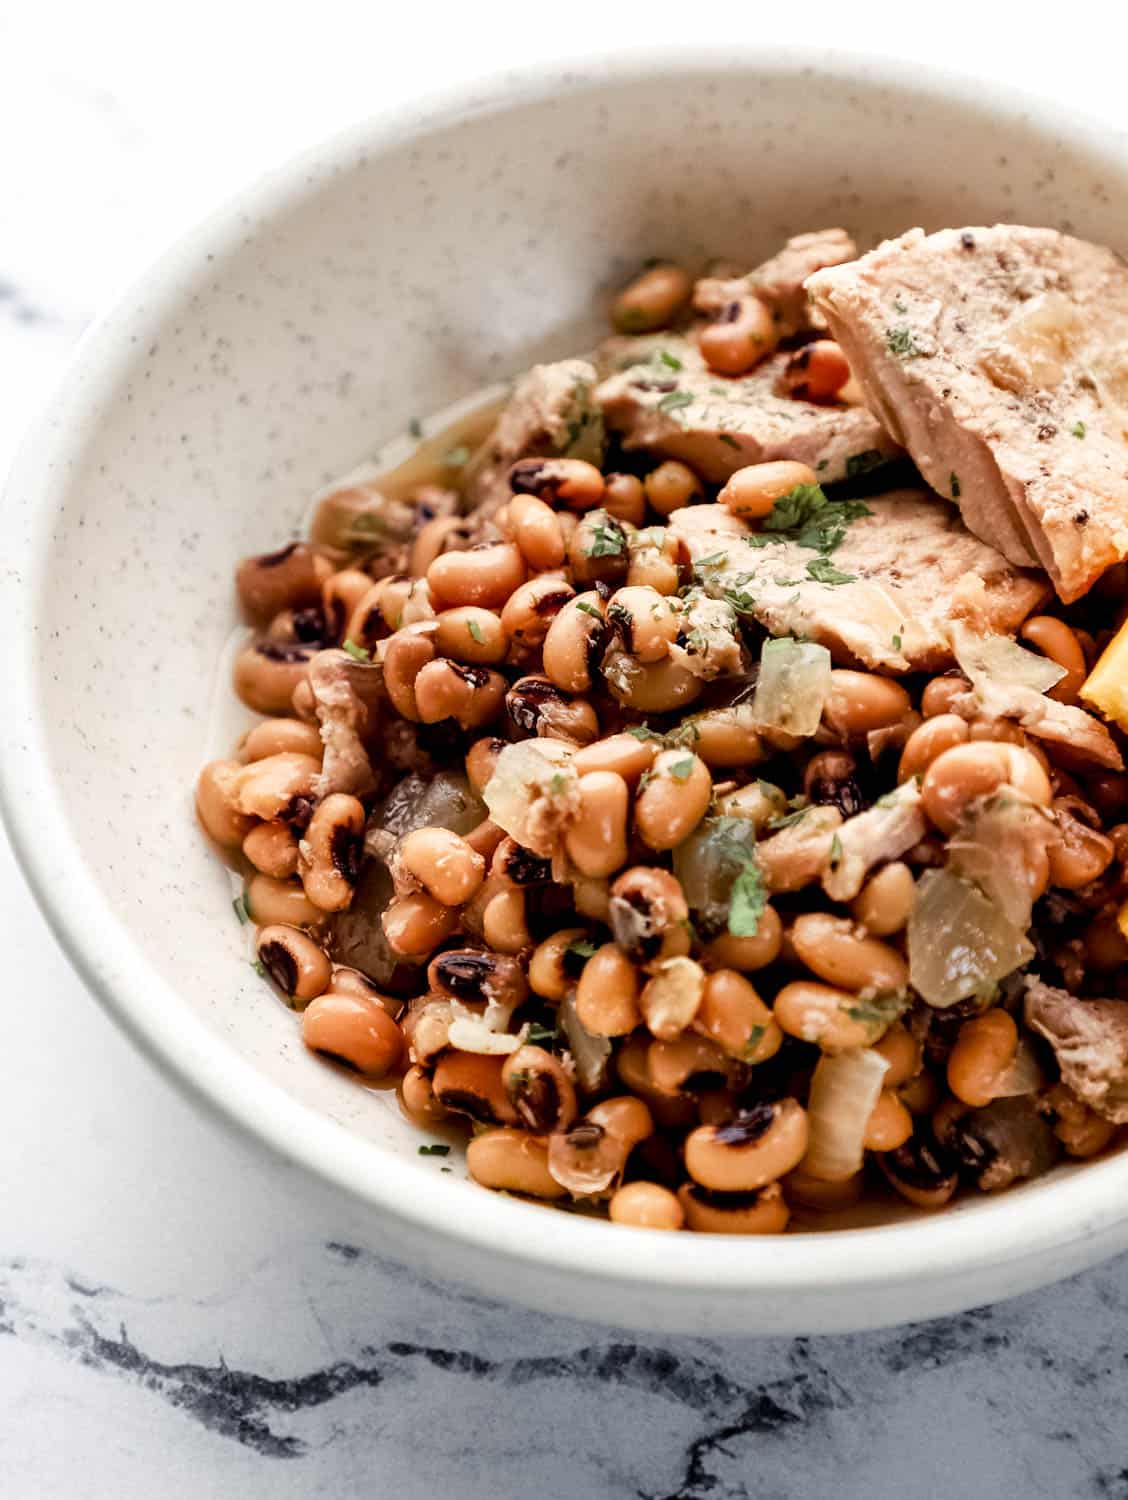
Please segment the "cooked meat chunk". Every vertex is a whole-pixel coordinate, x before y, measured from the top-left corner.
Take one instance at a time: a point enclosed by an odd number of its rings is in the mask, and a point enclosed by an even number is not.
[[[1119,1124],[1128,1122],[1128,1001],[1078,999],[1067,992],[1031,979],[1026,986],[1025,1021],[1051,1044],[1065,1081],[1083,1101],[1104,1118]]]
[[[809,464],[827,484],[866,471],[897,455],[900,450],[865,407],[812,403],[777,393],[777,386],[790,357],[786,352],[772,355],[745,377],[726,377],[709,370],[690,340],[669,335],[635,340],[615,339],[606,343],[598,356],[602,368],[619,368],[599,385],[594,396],[609,429],[621,434],[624,447],[686,462],[705,480],[720,484],[741,466],[778,459],[793,459]]]
[[[1128,269],[1112,252],[1048,229],[998,225],[926,235],[917,228],[850,264],[816,272],[807,285],[816,307],[824,313],[875,413],[910,453],[933,488],[957,501],[969,529],[1017,565],[1042,565],[1065,602],[1079,598],[1109,566],[1128,556]]]
[[[823,888],[833,900],[846,902],[857,896],[870,870],[875,866],[899,858],[920,841],[927,833],[927,824],[921,808],[920,788],[916,780],[910,780],[883,797],[872,807],[847,819],[838,830],[838,842],[822,876]]]
[[[821,269],[853,260],[857,252],[854,242],[843,228],[832,228],[798,235],[788,240],[780,252],[741,278],[703,278],[695,286],[694,305],[699,312],[713,313],[729,302],[753,292],[770,306],[783,336],[822,324],[811,317],[812,311],[804,285],[808,277]]]
[[[576,457],[599,463],[603,449],[603,422],[591,399],[597,378],[595,366],[580,358],[533,366],[517,383],[491,434],[467,467],[465,492],[469,508],[496,507],[509,497],[506,476],[513,463],[523,457]]]
[[[1028,686],[993,679],[989,685],[979,684],[971,691],[954,699],[949,710],[971,721],[978,719],[1013,719],[1033,737],[1067,746],[1080,758],[1117,770],[1123,768],[1123,758],[1110,733],[1100,721],[1082,708],[1061,703]]]
[[[846,523],[842,540],[829,558],[785,533],[753,532],[721,505],[693,506],[673,513],[669,525],[687,544],[703,588],[759,621],[775,636],[802,636],[826,645],[840,664],[860,664],[892,672],[942,669],[952,663],[949,621],[961,618],[984,632],[1012,633],[1049,592],[1041,580],[1012,567],[999,554],[970,535],[955,512],[933,502],[921,491],[901,490],[864,502],[868,513]]]
[[[317,653],[310,662],[309,674],[324,751],[322,771],[315,788],[320,799],[338,791],[363,796],[375,789],[376,780],[364,741],[373,734],[383,674],[375,664],[357,661],[344,651],[330,650]]]

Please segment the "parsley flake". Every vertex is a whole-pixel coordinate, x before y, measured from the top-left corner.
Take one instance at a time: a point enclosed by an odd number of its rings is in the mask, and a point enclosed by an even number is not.
[[[1076,438],[1083,439],[1086,435],[1086,426],[1083,421],[1077,420],[1070,429],[1071,434]]]
[[[799,545],[827,555],[840,546],[850,522],[873,514],[867,505],[859,501],[831,502],[820,485],[798,485],[774,503],[772,511],[763,522],[763,532],[777,535],[748,538],[756,544],[765,546],[774,540],[791,540]]]
[[[592,545],[585,549],[585,555],[592,558],[619,555],[624,551],[624,535],[618,527],[596,522],[592,530]]]
[[[408,432],[411,437],[417,440],[421,439],[423,435],[423,429],[422,424],[419,418],[416,417],[411,419],[408,425]]]
[[[953,470],[949,476],[950,495],[953,500],[958,499],[961,494],[961,484],[958,476]]]
[[[446,467],[457,468],[464,466],[468,461],[471,455],[470,449],[464,445],[458,445],[448,450],[443,456],[442,462]]]
[[[669,766],[669,775],[680,781],[686,781],[694,769],[695,757],[691,755],[684,759]]]
[[[358,644],[350,638],[346,638],[343,644],[344,651],[355,660],[362,662],[367,662],[372,658],[369,650]]]
[[[245,895],[241,895],[232,901],[232,907],[240,925],[247,925],[250,920],[250,914],[246,902]]]
[[[855,580],[856,576],[845,572],[839,569],[826,557],[819,557],[808,562],[807,571],[811,578],[818,582],[830,585],[842,585]]]
[[[758,865],[753,857],[747,861],[734,883],[731,891],[728,927],[730,934],[740,937],[753,937],[757,934],[761,917],[767,903],[767,892]]]
[[[535,1022],[530,1025],[526,1040],[528,1044],[543,1046],[547,1044],[550,1048],[558,1039],[559,1033],[556,1027],[550,1028]]]
[[[575,608],[580,611],[602,622],[603,618],[599,610],[591,604],[582,600],[575,601]]]
[[[665,412],[672,412],[692,404],[694,398],[689,391],[673,391],[661,398],[657,404],[658,409]]]
[[[902,636],[899,634],[895,634],[891,639],[892,646],[895,651],[900,652],[902,648]]]
[[[657,360],[663,364],[668,368],[675,371],[681,371],[683,368],[683,362],[676,356],[666,350],[659,350],[656,356]]]
[[[471,619],[467,621],[467,629],[470,635],[477,643],[484,644],[484,637],[480,626],[477,621]]]
[[[727,552],[716,552],[698,560],[694,567],[703,568],[723,566],[727,560]]]
[[[444,1157],[450,1154],[451,1147],[446,1144],[433,1143],[421,1145],[417,1148],[419,1156],[433,1156]]]
[[[766,1025],[754,1025],[749,1028],[748,1037],[742,1049],[742,1056],[744,1061],[751,1063],[766,1031]]]
[[[559,795],[563,794],[566,789],[567,782],[563,774],[558,772],[553,775],[550,781],[550,791],[552,794]]]
[[[881,466],[886,462],[886,455],[876,449],[870,449],[847,457],[845,468],[845,476],[847,480],[853,479],[864,475]],[[816,473],[826,467],[827,461],[823,460],[816,467]]]
[[[257,975],[263,979],[267,978],[267,971],[263,963],[256,959],[251,966]]]
[[[566,952],[585,959],[592,957],[597,951],[596,945],[589,939],[584,938],[575,940],[567,945]]]
[[[643,724],[628,729],[626,733],[640,741],[656,740],[661,741],[663,736],[650,729],[647,725]]]
[[[907,360],[918,357],[924,352],[916,342],[912,330],[906,325],[898,325],[887,329],[885,334],[886,344],[891,354]]]

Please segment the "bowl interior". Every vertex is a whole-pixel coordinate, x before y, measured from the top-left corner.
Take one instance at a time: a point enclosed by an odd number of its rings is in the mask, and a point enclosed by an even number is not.
[[[89,339],[66,388],[19,466],[8,508],[26,562],[15,670],[26,689],[26,718],[7,731],[9,812],[42,894],[88,973],[157,1049],[190,1074],[215,1065],[209,1036],[278,1092],[273,1131],[339,1145],[351,1187],[379,1198],[382,1153],[355,1154],[357,1140],[403,1155],[423,1215],[438,1215],[458,1184],[416,1153],[419,1141],[386,1092],[366,1090],[306,1054],[291,1016],[253,975],[225,872],[196,830],[190,789],[207,745],[221,650],[236,621],[231,582],[233,561],[293,535],[311,491],[362,460],[410,422],[538,359],[583,349],[601,332],[605,293],[649,254],[756,261],[792,232],[842,222],[865,244],[906,227],[1013,220],[1053,224],[1128,249],[1120,203],[1128,183],[1124,159],[1083,131],[951,84],[908,85],[873,65],[690,61],[599,69],[506,85],[504,108],[490,90],[411,120],[362,130],[270,180],[175,249]],[[679,1241],[669,1249],[690,1279],[702,1253]]]

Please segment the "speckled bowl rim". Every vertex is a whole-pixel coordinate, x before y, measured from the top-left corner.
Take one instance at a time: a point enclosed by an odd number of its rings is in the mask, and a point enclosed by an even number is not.
[[[627,57],[590,57],[510,71],[437,94],[341,131],[264,176],[175,242],[84,335],[45,414],[27,436],[14,463],[5,492],[4,516],[27,519],[29,554],[1,577],[6,703],[0,751],[0,807],[18,858],[51,929],[85,983],[123,1030],[189,1095],[278,1154],[378,1209],[418,1244],[420,1233],[453,1241],[526,1273],[571,1273],[636,1290],[784,1297],[805,1292],[838,1293],[845,1299],[913,1282],[967,1277],[966,1306],[976,1301],[976,1273],[1007,1264],[1023,1286],[1054,1277],[1053,1253],[1091,1240],[1092,1251],[1072,1256],[1073,1266],[1120,1246],[1128,1213],[1128,1156],[1110,1158],[1057,1180],[932,1218],[839,1234],[811,1233],[781,1241],[658,1235],[561,1214],[491,1195],[347,1133],[267,1080],[199,1020],[145,961],[90,875],[68,826],[50,773],[39,692],[35,617],[58,500],[67,487],[68,462],[99,423],[101,394],[113,388],[135,344],[160,326],[183,283],[195,276],[209,251],[220,255],[244,235],[248,218],[267,219],[309,193],[337,168],[469,118],[568,92],[690,74],[792,77],[805,88],[820,74],[853,83],[859,91],[905,87],[904,63],[835,50],[728,49],[633,52]],[[967,102],[1007,119],[1028,119],[1067,146],[1123,163],[1128,157],[1128,136],[1023,92],[913,62],[913,89],[923,104]],[[1042,1257],[1045,1271],[1025,1279],[1019,1267]]]

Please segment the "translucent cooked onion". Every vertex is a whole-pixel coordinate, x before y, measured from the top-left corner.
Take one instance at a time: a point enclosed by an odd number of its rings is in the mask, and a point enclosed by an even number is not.
[[[1029,688],[1044,694],[1066,675],[1065,669],[1050,660],[1019,645],[1008,637],[1000,635],[980,635],[959,622],[951,630],[952,645],[958,664],[979,692],[989,691],[994,686],[1012,694],[1015,688]]]
[[[889,1062],[871,1049],[854,1049],[820,1059],[813,1073],[808,1103],[809,1143],[798,1170],[814,1178],[831,1182],[847,1180],[859,1171],[863,1163],[865,1130],[880,1095]]]
[[[995,906],[1009,925],[1023,931],[1029,926],[1033,899],[1030,873],[1044,853],[1055,827],[1045,811],[1019,798],[1014,792],[1003,792],[983,802],[949,840],[949,869],[955,874],[976,884]]]
[[[576,1070],[576,1082],[583,1091],[591,1092],[599,1088],[605,1081],[612,1048],[609,1039],[592,1035],[581,1023],[576,1011],[574,997],[570,995],[559,1004],[557,1015],[568,1044]]]
[[[737,880],[755,859],[756,825],[747,818],[726,816],[704,820],[690,837],[675,849],[673,857],[673,872],[681,884],[694,924],[701,939],[706,941],[727,929],[733,888]]]
[[[508,1034],[503,1028],[508,1022],[513,1010],[509,1008],[491,1018],[489,1014],[478,1015],[456,1000],[451,1000],[452,1019],[448,1033],[450,1045],[462,1051],[485,1055],[507,1055],[517,1050],[523,1043],[528,1033],[528,1027],[522,1028],[519,1034]]]
[[[573,749],[562,742],[551,739],[531,739],[506,746],[499,755],[493,774],[482,793],[491,819],[526,848],[543,857],[552,857],[556,844],[556,836],[578,808],[577,775],[570,765]]]
[[[1017,1097],[1036,1093],[1044,1086],[1046,1079],[1035,1050],[1026,1036],[1020,1038],[1015,1056],[1005,1075],[994,1085],[996,1097],[1001,1098]]]
[[[466,777],[458,772],[441,772],[429,779],[414,773],[406,777],[392,789],[371,820],[373,826],[384,830],[399,838],[416,829],[426,827],[441,827],[455,833],[465,834],[483,822],[487,816],[485,804],[472,789]]]
[[[932,1006],[943,1009],[984,990],[1027,962],[1035,954],[1024,930],[1008,921],[1002,909],[970,881],[947,869],[925,871],[919,879],[908,927],[909,983]]]
[[[817,730],[831,685],[831,658],[828,649],[816,644],[786,638],[766,641],[762,650],[759,675],[753,701],[753,712],[758,725],[800,737],[810,736]]]

